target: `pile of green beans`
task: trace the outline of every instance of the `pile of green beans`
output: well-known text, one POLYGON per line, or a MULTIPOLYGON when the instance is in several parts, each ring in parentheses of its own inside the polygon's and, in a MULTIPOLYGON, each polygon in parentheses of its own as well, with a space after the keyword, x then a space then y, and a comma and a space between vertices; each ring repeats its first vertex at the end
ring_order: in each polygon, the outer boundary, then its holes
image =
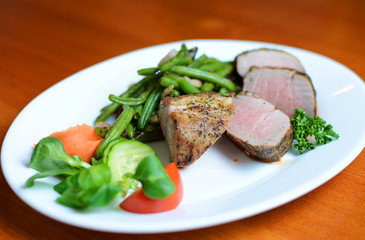
POLYGON ((203 92, 218 92, 225 96, 229 92, 237 92, 238 90, 233 80, 230 79, 226 76, 232 76, 233 66, 232 61, 221 61, 215 58, 209 57, 204 54, 195 59, 197 48, 187 49, 186 45, 182 44, 181 49, 171 58, 161 63, 156 67, 145 68, 137 71, 143 78, 119 96, 112 94, 109 95, 110 104, 102 109, 100 115, 96 118, 95 122, 104 122, 111 116, 122 112, 110 129, 104 129, 103 134, 104 139, 97 150, 97 155, 98 158, 109 141, 121 136, 130 139, 136 139, 142 141, 147 141, 163 139, 163 135, 160 128, 159 123, 150 123, 151 116, 156 115, 158 109, 161 96, 166 88, 169 88, 168 96, 175 97, 186 94, 191 94, 203 92), (200 86, 195 86, 191 83, 190 79, 199 80, 200 86))

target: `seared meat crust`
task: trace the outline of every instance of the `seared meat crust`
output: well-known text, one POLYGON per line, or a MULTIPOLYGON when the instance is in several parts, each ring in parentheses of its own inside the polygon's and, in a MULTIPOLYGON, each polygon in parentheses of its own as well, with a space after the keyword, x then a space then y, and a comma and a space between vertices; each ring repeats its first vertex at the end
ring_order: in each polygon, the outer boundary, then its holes
POLYGON ((285 133, 283 137, 280 142, 276 145, 256 145, 250 144, 250 141, 246 141, 241 139, 236 136, 229 133, 227 134, 231 140, 237 144, 246 154, 256 160, 264 162, 272 162, 279 161, 291 147, 293 139, 293 132, 291 126, 285 133))
POLYGON ((175 98, 167 97, 161 100, 158 114, 163 132, 169 148, 170 156, 171 160, 176 163, 178 167, 186 167, 190 165, 195 161, 211 146, 216 142, 226 130, 228 126, 230 116, 234 114, 234 107, 232 103, 232 97, 225 97, 217 93, 209 92, 211 93, 202 93, 187 95, 183 95, 175 98))

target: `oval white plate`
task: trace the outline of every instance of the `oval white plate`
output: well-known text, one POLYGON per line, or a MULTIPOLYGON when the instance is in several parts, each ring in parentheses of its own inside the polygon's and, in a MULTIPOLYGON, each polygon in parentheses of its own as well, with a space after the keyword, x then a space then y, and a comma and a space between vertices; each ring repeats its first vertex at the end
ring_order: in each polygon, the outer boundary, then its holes
MULTIPOLYGON (((326 57, 300 49, 281 45, 259 42, 227 40, 183 40, 189 48, 197 46, 199 55, 204 53, 222 60, 230 60, 243 51, 262 47, 280 49, 297 56, 314 82, 322 118, 333 125, 335 130, 340 134, 340 139, 299 156, 293 151, 289 151, 280 163, 266 164, 250 160, 228 139, 223 137, 196 162, 188 168, 180 171, 183 179, 185 195, 179 207, 172 211, 156 214, 142 215, 125 212, 118 208, 118 202, 104 208, 79 211, 68 208, 56 203, 57 194, 51 187, 58 181, 53 178, 42 179, 29 189, 24 188, 24 182, 36 172, 27 167, 31 154, 33 145, 48 134, 82 123, 92 124, 100 109, 108 103, 109 93, 119 94, 126 90, 129 85, 141 79, 136 72, 140 68, 155 66, 162 57, 172 49, 179 49, 182 42, 176 42, 150 47, 125 54, 92 66, 69 77, 39 95, 20 113, 11 126, 4 140, 1 154, 2 168, 6 179, 13 190, 23 201, 36 210, 49 217, 68 224, 88 229, 124 233, 155 233, 187 230, 211 226, 248 217, 279 206, 299 197, 324 183, 342 170, 355 159, 365 146, 365 126, 363 122, 365 115, 365 91, 364 82, 354 73, 344 66, 326 57)), ((169 155, 165 142, 151 143, 162 162, 167 162, 169 155)))

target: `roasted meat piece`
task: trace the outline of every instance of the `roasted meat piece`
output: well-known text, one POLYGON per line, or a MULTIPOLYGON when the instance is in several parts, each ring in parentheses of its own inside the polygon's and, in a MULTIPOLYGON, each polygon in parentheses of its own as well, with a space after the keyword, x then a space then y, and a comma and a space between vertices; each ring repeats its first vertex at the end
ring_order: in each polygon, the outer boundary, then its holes
POLYGON ((234 107, 232 103, 232 97, 226 97, 216 93, 211 92, 209 93, 203 93, 184 95, 175 98, 171 97, 165 97, 160 103, 158 114, 159 121, 169 148, 170 156, 171 160, 176 163, 178 167, 187 167, 195 161, 211 146, 216 142, 227 129, 229 120, 234 113, 234 107))
POLYGON ((246 75, 243 81, 243 91, 253 92, 273 104, 277 108, 286 113, 289 117, 293 117, 295 108, 301 108, 306 111, 309 116, 316 116, 317 112, 316 93, 314 87, 310 78, 307 74, 298 72, 294 70, 289 69, 265 67, 261 68, 253 67, 246 75))
POLYGON ((298 59, 292 55, 286 52, 279 50, 263 48, 259 48, 254 50, 246 51, 236 57, 235 61, 235 65, 237 73, 242 77, 244 77, 250 69, 252 67, 269 67, 286 68, 293 69, 299 72, 306 72, 298 59))
POLYGON ((277 161, 290 149, 293 139, 293 132, 289 117, 281 111, 275 108, 275 106, 256 95, 249 92, 242 92, 233 98, 233 102, 235 109, 235 113, 233 117, 231 117, 227 131, 227 135, 240 147, 243 149, 246 154, 253 158, 261 161, 270 162, 277 161))

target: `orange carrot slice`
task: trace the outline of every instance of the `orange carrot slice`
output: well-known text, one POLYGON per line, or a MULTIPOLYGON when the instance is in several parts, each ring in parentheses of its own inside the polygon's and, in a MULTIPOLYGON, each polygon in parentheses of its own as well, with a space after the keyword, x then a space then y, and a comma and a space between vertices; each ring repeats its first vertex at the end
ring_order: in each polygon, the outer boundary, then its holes
POLYGON ((63 131, 56 132, 49 135, 59 139, 64 145, 66 153, 71 156, 77 155, 85 162, 90 162, 95 153, 97 148, 102 140, 102 138, 96 133, 94 128, 86 124, 81 124, 83 125, 78 125, 74 127, 71 127, 63 131))

